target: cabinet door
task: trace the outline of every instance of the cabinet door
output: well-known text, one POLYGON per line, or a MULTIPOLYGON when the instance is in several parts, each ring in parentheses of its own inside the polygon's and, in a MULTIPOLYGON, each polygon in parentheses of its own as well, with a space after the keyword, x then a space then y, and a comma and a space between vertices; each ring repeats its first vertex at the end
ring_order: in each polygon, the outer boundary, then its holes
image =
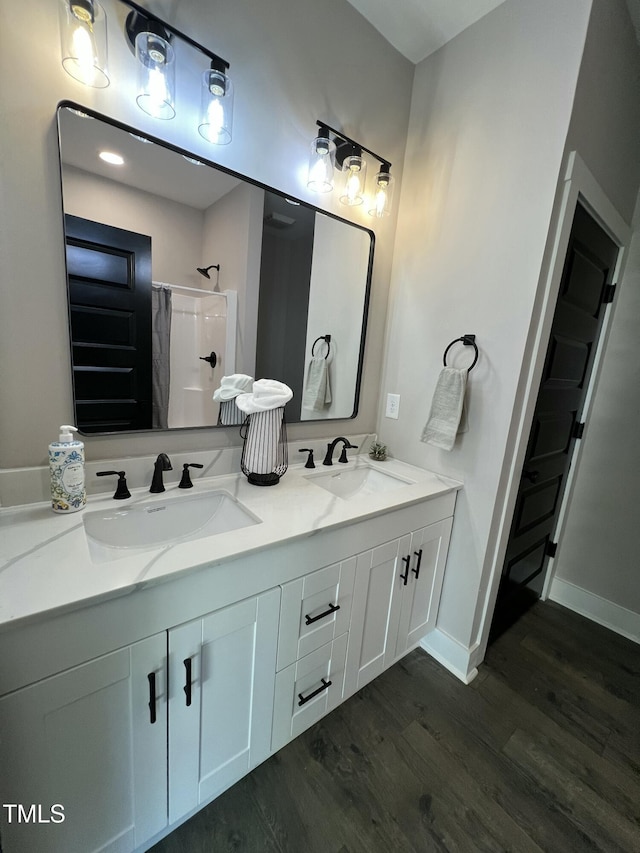
POLYGON ((0 794, 2 804, 17 804, 11 813, 3 807, 2 842, 4 853, 44 851, 59 853, 77 852, 128 853, 167 826, 166 740, 167 720, 165 664, 166 660, 166 636, 165 632, 5 696, 0 702, 0 794), (64 812, 51 807, 59 804, 64 812))
POLYGON ((435 627, 453 518, 449 518, 413 533, 411 538, 407 584, 403 586, 402 605, 395 654, 396 659, 418 643, 430 631, 435 627))
POLYGON ((169 716, 169 819, 172 823, 223 791, 269 755, 273 705, 280 592, 279 588, 243 601, 171 630, 169 634, 170 711, 169 716))
POLYGON ((358 555, 357 560, 351 623, 349 638, 345 683, 345 698, 351 695, 382 672, 389 664, 389 659, 394 656, 402 601, 403 581, 401 575, 407 570, 401 557, 409 553, 411 537, 407 535, 358 555))

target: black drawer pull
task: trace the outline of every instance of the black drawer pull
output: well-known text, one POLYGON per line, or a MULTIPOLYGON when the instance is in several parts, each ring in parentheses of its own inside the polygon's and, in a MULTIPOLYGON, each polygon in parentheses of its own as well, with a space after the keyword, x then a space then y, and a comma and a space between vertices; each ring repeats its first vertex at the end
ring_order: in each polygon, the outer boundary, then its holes
POLYGON ((187 707, 191 706, 192 700, 192 662, 190 656, 183 661, 185 668, 185 685, 183 689, 186 697, 186 705, 187 707))
POLYGON ((328 608, 326 611, 316 616, 312 617, 309 615, 305 615, 305 623, 307 626, 312 624, 317 621, 325 617, 334 613, 340 609, 340 605, 334 605, 329 602, 328 608))
POLYGON ((414 554, 417 558, 416 566, 412 570, 415 576, 416 580, 418 579, 420 569, 423 550, 422 551, 422 547, 419 551, 415 551, 414 554))
POLYGON ((154 672, 148 674, 149 690, 149 701, 148 705, 150 713, 150 724, 156 724, 156 677, 154 672))
POLYGON ((407 585, 408 580, 409 568, 411 556, 409 555, 402 558, 402 560, 405 564, 405 573, 400 575, 403 581, 403 585, 407 585))
POLYGON ((323 677, 321 680, 322 683, 321 686, 314 691, 312 693, 305 697, 300 693, 298 696, 299 700, 298 705, 302 706, 313 699, 322 692, 327 689, 332 685, 332 681, 326 681, 323 677))

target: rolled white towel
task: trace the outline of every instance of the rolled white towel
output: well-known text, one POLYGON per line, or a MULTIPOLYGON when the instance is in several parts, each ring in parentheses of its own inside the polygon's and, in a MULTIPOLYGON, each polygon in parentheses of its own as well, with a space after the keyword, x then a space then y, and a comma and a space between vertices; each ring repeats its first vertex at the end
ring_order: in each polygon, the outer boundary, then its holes
POLYGON ((248 414, 252 414, 273 409, 284 406, 293 396, 293 391, 285 384, 276 380, 262 379, 254 382, 252 392, 239 395, 236 399, 236 404, 240 410, 248 414))
POLYGON ((214 392, 213 397, 214 401, 227 401, 235 398, 239 395, 250 391, 253 381, 253 377, 243 374, 232 374, 221 378, 220 386, 214 392))

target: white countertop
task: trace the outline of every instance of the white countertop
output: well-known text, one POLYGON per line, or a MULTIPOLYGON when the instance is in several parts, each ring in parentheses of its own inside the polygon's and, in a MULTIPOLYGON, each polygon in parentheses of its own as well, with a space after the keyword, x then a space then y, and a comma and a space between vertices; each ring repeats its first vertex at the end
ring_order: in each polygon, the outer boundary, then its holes
POLYGON ((0 630, 6 630, 24 623, 122 595, 208 565, 215 565, 248 554, 348 524, 458 490, 462 483, 394 460, 374 464, 359 457, 346 465, 334 464, 333 471, 345 471, 364 464, 411 481, 393 490, 343 500, 313 483, 307 476, 333 470, 320 465, 312 472, 301 465, 291 466, 276 487, 255 487, 240 474, 194 479, 194 488, 183 492, 186 496, 217 489, 227 491, 259 519, 261 523, 209 537, 177 542, 149 549, 127 550, 124 556, 109 562, 93 562, 84 530, 83 512, 112 509, 115 503, 125 506, 135 502, 163 499, 180 491, 174 485, 161 495, 150 495, 146 489, 133 490, 131 499, 117 502, 103 496, 89 498, 86 510, 66 515, 54 513, 47 502, 0 510, 0 630))

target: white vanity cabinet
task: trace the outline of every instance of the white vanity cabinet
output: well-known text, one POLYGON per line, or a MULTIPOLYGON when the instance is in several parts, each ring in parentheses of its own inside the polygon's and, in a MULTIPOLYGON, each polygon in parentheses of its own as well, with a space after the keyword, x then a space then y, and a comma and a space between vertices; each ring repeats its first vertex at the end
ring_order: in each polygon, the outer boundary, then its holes
POLYGON ((344 690, 345 699, 381 673, 403 654, 418 643, 434 626, 453 519, 449 517, 390 541, 358 555, 344 690))
POLYGON ((3 821, 3 853, 70 853, 129 853, 143 848, 163 830, 229 787, 270 754, 280 595, 279 587, 236 603, 20 689, 0 699, 0 802, 20 804, 27 811, 33 803, 46 819, 53 804, 64 808, 64 821, 46 823, 18 822, 17 806, 12 822, 3 821))
POLYGON ((0 699, 0 790, 3 804, 14 804, 11 823, 5 806, 1 843, 5 853, 68 853, 72 851, 116 853, 131 851, 167 826, 167 774, 166 636, 164 632, 19 690, 0 699), (62 805, 64 820, 60 821, 60 809, 62 805))
MULTIPOLYGON (((397 505, 386 497, 342 501, 302 479, 284 482, 281 506, 268 523, 272 498, 239 482, 233 487, 263 522, 227 538, 208 538, 176 545, 152 557, 132 555, 120 564, 83 565, 86 544, 81 526, 69 527, 64 537, 50 536, 47 523, 42 528, 44 554, 30 547, 23 559, 13 558, 0 576, 6 595, 0 634, 0 822, 2 853, 141 853, 400 658, 435 627, 457 488, 428 472, 408 471, 398 463, 399 475, 414 476, 397 505), (20 606, 28 590, 40 591, 47 608, 20 612, 20 606), (129 580, 110 587, 110 571, 129 580), (69 560, 69 544, 75 542, 75 560, 69 560), (69 590, 68 598, 51 598, 61 590, 69 590)), ((35 510, 33 525, 24 523, 23 540, 43 521, 35 510)))
POLYGON ((169 824, 173 823, 226 789, 269 755, 270 748, 280 591, 273 589, 259 596, 245 600, 170 630, 169 636, 169 824))

